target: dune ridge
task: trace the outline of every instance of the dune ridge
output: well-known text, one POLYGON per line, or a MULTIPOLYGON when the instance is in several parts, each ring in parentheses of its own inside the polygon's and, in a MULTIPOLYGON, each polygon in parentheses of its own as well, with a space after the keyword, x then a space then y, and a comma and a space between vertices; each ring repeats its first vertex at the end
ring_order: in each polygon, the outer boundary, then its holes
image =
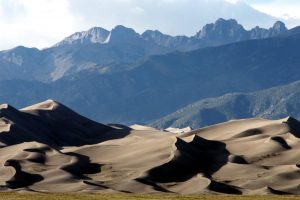
POLYGON ((18 110, 7 104, 0 104, 0 191, 57 192, 134 193, 161 193, 165 192, 187 194, 300 194, 300 122, 290 117, 278 120, 252 119, 235 120, 195 130, 170 128, 166 130, 159 130, 149 127, 134 125, 130 127, 114 124, 106 125, 95 122, 80 115, 63 105, 53 100, 43 102, 18 110))

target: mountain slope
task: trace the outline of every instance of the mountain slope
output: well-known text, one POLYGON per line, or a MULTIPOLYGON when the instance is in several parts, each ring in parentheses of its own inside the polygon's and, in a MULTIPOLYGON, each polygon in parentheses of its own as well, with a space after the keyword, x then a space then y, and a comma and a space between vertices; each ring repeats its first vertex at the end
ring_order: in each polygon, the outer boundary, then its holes
POLYGON ((52 82, 58 80, 64 76, 71 75, 83 70, 91 70, 95 71, 99 74, 112 72, 126 70, 128 65, 138 62, 150 55, 157 54, 163 54, 171 51, 170 50, 149 41, 143 40, 138 33, 131 29, 121 26, 117 26, 110 33, 106 33, 102 28, 94 28, 86 32, 74 34, 55 46, 42 50, 19 47, 9 50, 0 52, 0 80, 8 80, 19 79, 31 81, 52 82), (106 42, 105 34, 109 34, 110 40, 106 42), (122 64, 122 67, 117 68, 113 67, 117 64, 122 64))
POLYGON ((176 127, 183 127, 190 126, 193 128, 197 128, 234 119, 249 118, 259 117, 261 118, 274 119, 281 118, 285 116, 291 115, 299 119, 300 117, 300 81, 298 81, 287 85, 280 86, 265 90, 249 93, 241 93, 227 94, 223 96, 215 98, 204 99, 191 104, 150 124, 151 126, 159 128, 176 127))
MULTIPOLYGON (((48 84, 45 91, 41 92, 38 88, 33 87, 30 91, 32 95, 31 101, 50 98, 54 98, 81 113, 98 121, 130 124, 135 123, 149 123, 187 105, 204 98, 215 97, 234 92, 250 92, 290 83, 300 79, 300 59, 298 53, 300 49, 300 35, 293 35, 259 40, 253 40, 222 46, 203 49, 190 52, 177 52, 165 55, 151 57, 145 61, 136 65, 132 70, 100 75, 91 71, 83 71, 71 76, 67 76, 55 82, 48 84)), ((27 91, 17 87, 13 90, 7 90, 7 85, 2 88, 6 92, 0 95, 1 99, 5 99, 10 96, 10 101, 16 102, 15 94, 27 97, 27 91)), ((14 106, 23 106, 18 104, 14 106)))
MULTIPOLYGON (((151 42, 143 39, 132 30, 122 27, 118 27, 118 31, 127 32, 123 37, 136 38, 129 41, 111 38, 112 43, 104 44, 97 43, 85 44, 65 45, 40 51, 33 49, 31 50, 41 63, 25 69, 17 63, 27 63, 26 59, 22 62, 18 53, 22 54, 28 51, 22 47, 20 52, 10 51, 1 52, 2 54, 14 56, 15 59, 5 58, 11 61, 18 70, 22 69, 25 73, 10 72, 20 79, 12 78, 1 82, 0 87, 1 91, 0 98, 18 107, 50 98, 54 98, 89 117, 100 121, 130 124, 135 123, 149 123, 187 105, 204 98, 215 97, 234 92, 250 92, 290 83, 300 79, 299 71, 300 59, 298 53, 300 49, 300 35, 290 33, 271 38, 245 41, 222 46, 211 47, 188 52, 175 52, 164 55, 149 56, 146 60, 144 56, 159 50, 166 49, 151 42), (24 75, 30 75, 31 71, 35 76, 48 78, 48 83, 42 83, 24 75), (39 74, 45 70, 50 76, 39 74), (103 62, 110 62, 109 67, 103 62)), ((6 70, 0 71, 5 78, 6 70)), ((14 68, 6 67, 10 70, 14 68)))
POLYGON ((141 62, 149 56, 164 54, 178 50, 183 51, 193 50, 210 46, 215 46, 244 40, 265 38, 280 35, 288 32, 284 24, 280 22, 276 22, 274 26, 268 30, 257 27, 247 32, 236 20, 229 20, 219 19, 215 23, 204 26, 202 30, 194 36, 190 37, 182 36, 172 36, 166 35, 158 31, 147 31, 140 35, 130 28, 122 26, 117 26, 110 31, 97 27, 95 27, 87 31, 76 33, 66 38, 52 47, 41 50, 23 47, 19 47, 6 51, 0 52, 0 80, 8 80, 19 79, 31 81, 52 82, 62 78, 65 76, 74 75, 78 72, 83 71, 92 71, 98 74, 113 73, 132 69, 137 63, 141 62))

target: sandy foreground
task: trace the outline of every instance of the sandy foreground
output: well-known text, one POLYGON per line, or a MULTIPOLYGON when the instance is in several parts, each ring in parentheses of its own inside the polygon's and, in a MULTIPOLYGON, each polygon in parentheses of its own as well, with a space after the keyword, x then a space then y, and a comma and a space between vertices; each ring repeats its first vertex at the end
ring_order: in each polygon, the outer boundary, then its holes
POLYGON ((300 194, 300 122, 292 118, 277 120, 249 119, 232 121, 192 131, 188 129, 170 129, 163 131, 147 127, 136 125, 129 127, 118 125, 105 125, 95 122, 83 117, 64 106, 52 100, 44 102, 19 110, 5 104, 0 105, 0 190, 4 192, 16 191, 21 192, 74 193, 94 192, 99 193, 168 193, 191 194, 244 194, 251 195, 274 194, 300 194))

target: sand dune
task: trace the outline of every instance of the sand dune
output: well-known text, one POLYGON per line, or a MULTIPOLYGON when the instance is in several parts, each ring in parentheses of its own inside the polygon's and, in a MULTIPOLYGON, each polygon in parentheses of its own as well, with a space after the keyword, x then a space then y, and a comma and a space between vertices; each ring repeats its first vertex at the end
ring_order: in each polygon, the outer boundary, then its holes
POLYGON ((0 105, 0 191, 68 192, 93 192, 114 193, 119 192, 142 193, 149 193, 168 192, 186 194, 221 193, 232 194, 300 194, 300 122, 292 118, 287 118, 279 120, 249 119, 232 121, 196 130, 184 129, 176 129, 158 130, 148 127, 137 125, 129 127, 115 124, 111 125, 100 124, 83 117, 66 107, 52 100, 50 100, 18 110, 6 104, 0 105))

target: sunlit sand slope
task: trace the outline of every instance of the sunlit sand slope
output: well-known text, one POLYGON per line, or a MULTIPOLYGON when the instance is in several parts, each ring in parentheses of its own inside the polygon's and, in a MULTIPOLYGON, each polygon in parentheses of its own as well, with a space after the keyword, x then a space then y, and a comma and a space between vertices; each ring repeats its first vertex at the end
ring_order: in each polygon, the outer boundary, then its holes
POLYGON ((92 192, 115 193, 123 192, 138 193, 158 193, 165 192, 187 194, 218 193, 235 194, 300 194, 300 123, 292 118, 278 120, 250 119, 232 121, 192 131, 175 131, 171 129, 163 131, 143 126, 136 125, 129 127, 118 125, 106 125, 98 123, 81 116, 68 108, 52 100, 47 101, 19 110, 5 104, 0 106, 0 187, 2 191, 25 191, 48 192, 92 192))

